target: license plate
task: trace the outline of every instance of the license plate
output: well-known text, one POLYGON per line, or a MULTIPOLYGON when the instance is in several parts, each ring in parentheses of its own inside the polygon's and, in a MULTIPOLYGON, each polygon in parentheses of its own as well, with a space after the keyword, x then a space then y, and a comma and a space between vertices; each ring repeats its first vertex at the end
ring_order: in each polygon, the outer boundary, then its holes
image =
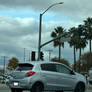
POLYGON ((18 82, 14 82, 14 86, 18 86, 20 84, 18 82))

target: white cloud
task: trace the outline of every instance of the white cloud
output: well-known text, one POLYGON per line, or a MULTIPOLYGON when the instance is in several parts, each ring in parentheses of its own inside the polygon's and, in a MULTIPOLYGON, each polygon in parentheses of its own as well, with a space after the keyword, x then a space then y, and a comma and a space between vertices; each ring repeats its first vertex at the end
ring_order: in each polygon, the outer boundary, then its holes
POLYGON ((33 10, 34 12, 38 12, 37 11, 41 13, 42 12, 46 9, 51 5, 55 3, 62 2, 62 1, 65 3, 61 5, 56 5, 58 6, 54 7, 47 12, 54 12, 54 14, 61 16, 66 16, 71 19, 76 20, 82 20, 87 17, 92 15, 91 9, 92 11, 92 4, 91 6, 92 0, 88 0, 90 1, 86 0, 8 0, 8 2, 5 0, 0 0, 0 7, 1 7, 0 9, 4 9, 6 10, 10 9, 21 10, 33 10))
MULTIPOLYGON (((0 55, 3 53, 8 53, 6 54, 12 55, 9 53, 13 53, 11 54, 15 53, 14 55, 18 56, 21 52, 19 51, 21 51, 20 48, 29 47, 31 47, 31 43, 33 40, 37 42, 37 39, 36 34, 37 30, 36 27, 37 29, 37 24, 36 20, 35 20, 31 18, 27 19, 28 18, 22 19, 24 18, 18 18, 4 17, 0 17, 1 18, 0 21, 0 25, 1 23, 0 28, 0 50, 2 53, 0 53, 0 55), (35 37, 35 39, 32 39, 32 37, 35 37), (29 42, 30 44, 30 45, 28 44, 29 42)), ((34 47, 33 44, 32 46, 34 47)))

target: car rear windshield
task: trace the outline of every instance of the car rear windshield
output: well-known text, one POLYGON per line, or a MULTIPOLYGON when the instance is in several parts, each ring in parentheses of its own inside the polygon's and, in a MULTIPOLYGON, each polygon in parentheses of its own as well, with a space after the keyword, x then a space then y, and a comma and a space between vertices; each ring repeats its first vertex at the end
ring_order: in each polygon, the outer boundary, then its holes
POLYGON ((20 71, 27 70, 32 70, 33 66, 32 64, 26 64, 28 63, 24 64, 19 64, 16 70, 22 70, 20 71))

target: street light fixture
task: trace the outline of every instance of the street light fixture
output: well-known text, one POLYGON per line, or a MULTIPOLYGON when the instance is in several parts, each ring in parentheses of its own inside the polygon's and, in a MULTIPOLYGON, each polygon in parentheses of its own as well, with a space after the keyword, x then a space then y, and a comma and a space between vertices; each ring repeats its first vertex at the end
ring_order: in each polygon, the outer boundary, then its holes
POLYGON ((42 19, 42 15, 52 7, 59 4, 63 4, 63 2, 58 2, 60 3, 55 3, 50 6, 42 13, 40 15, 39 28, 39 37, 38 50, 38 62, 40 60, 40 56, 41 48, 41 31, 42 19))

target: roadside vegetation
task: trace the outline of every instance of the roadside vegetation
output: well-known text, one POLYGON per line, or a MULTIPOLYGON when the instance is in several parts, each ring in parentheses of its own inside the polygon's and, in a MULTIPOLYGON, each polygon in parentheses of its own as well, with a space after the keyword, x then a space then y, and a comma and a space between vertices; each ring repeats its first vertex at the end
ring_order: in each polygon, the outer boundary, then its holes
POLYGON ((7 68, 8 70, 12 70, 16 69, 16 68, 18 65, 19 61, 16 57, 12 57, 9 61, 7 68))

